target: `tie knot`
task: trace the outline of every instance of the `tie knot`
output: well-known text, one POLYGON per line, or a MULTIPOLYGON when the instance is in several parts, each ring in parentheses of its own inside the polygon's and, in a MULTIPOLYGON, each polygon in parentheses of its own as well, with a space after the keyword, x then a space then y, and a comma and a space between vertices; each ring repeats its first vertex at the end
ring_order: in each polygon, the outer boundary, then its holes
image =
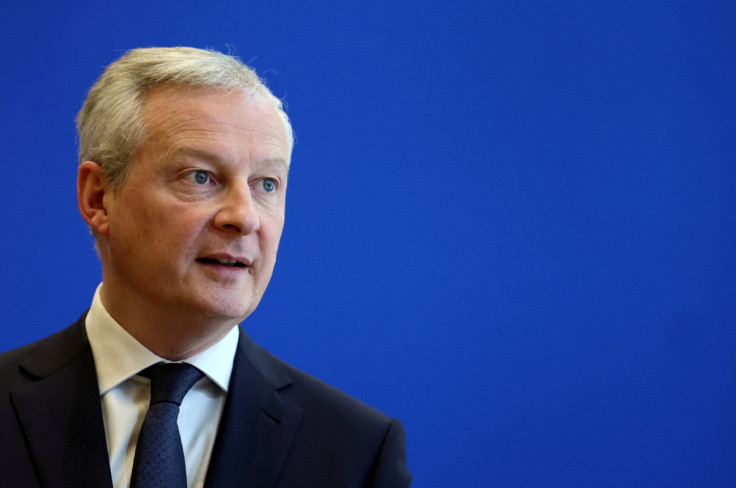
POLYGON ((180 405, 184 397, 188 391, 203 375, 201 371, 195 367, 188 364, 180 363, 158 363, 140 372, 140 374, 151 379, 151 405, 162 402, 170 402, 180 405))

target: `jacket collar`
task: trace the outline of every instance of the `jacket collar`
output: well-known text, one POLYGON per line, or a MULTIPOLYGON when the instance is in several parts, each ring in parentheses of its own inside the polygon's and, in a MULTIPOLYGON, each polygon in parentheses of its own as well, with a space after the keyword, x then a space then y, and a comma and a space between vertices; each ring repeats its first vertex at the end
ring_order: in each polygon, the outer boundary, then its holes
POLYGON ((257 345, 241 330, 227 400, 213 451, 205 485, 207 487, 238 486, 248 486, 252 488, 272 488, 276 483, 294 438, 302 419, 302 410, 285 396, 293 381, 279 361, 257 345))
MULTIPOLYGON (((86 334, 83 316, 70 327, 41 341, 22 362, 21 369, 33 381, 10 394, 27 442, 41 485, 45 488, 112 488, 98 387, 93 358, 86 334)), ((251 340, 241 328, 227 399, 212 454, 205 487, 246 486, 253 488, 270 488, 275 485, 302 419, 302 410, 285 396, 293 382, 280 362, 251 340)))
POLYGON ((92 354, 86 335, 84 324, 85 314, 72 326, 40 342, 21 363, 20 368, 30 378, 30 382, 10 394, 16 412, 27 442, 32 459, 42 486, 48 488, 81 487, 112 487, 99 393, 92 354))

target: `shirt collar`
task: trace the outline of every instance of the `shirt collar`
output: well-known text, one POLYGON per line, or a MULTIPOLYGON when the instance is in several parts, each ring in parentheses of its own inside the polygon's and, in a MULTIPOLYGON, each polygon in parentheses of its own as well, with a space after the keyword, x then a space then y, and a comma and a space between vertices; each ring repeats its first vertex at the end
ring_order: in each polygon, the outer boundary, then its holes
MULTIPOLYGON (((86 318, 85 325, 95 364, 100 394, 103 395, 123 382, 150 366, 159 362, 170 362, 155 354, 137 340, 112 318, 103 305, 100 296, 102 283, 96 289, 91 306, 86 318)), ((233 327, 227 335, 207 349, 182 361, 197 367, 225 392, 227 392, 239 336, 239 327, 233 327)))

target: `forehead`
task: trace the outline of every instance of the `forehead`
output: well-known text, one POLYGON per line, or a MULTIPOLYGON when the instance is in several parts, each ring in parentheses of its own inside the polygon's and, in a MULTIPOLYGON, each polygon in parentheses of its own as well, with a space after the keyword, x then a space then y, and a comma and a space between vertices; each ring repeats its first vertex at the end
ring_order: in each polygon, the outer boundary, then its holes
POLYGON ((288 166, 289 154, 286 132, 279 111, 268 101, 258 94, 250 95, 237 90, 171 85, 165 85, 151 90, 144 101, 142 115, 145 133, 144 146, 154 144, 160 148, 162 144, 173 150, 175 146, 189 145, 202 146, 225 144, 256 147, 268 153, 268 158, 281 158, 288 166))

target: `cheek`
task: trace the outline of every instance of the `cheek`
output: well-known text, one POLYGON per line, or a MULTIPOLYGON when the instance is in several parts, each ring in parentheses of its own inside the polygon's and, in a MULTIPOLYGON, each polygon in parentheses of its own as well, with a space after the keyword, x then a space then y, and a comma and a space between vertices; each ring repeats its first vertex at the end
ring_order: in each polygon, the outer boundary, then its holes
POLYGON ((165 204, 159 201, 157 205, 142 211, 145 215, 145 224, 143 230, 148 234, 154 236, 157 241, 166 242, 177 247, 190 245, 192 240, 201 233, 208 223, 210 218, 206 208, 196 207, 190 204, 173 203, 165 204))
POLYGON ((261 273, 270 277, 274 267, 278 248, 283 228, 283 215, 279 216, 272 216, 267 220, 261 220, 261 226, 258 235, 260 254, 260 259, 262 264, 261 273))
POLYGON ((138 205, 134 207, 129 207, 130 212, 120 220, 115 235, 117 239, 125 242, 126 254, 139 254, 141 259, 149 261, 154 259, 162 263, 176 261, 180 258, 188 260, 191 253, 194 252, 206 218, 188 208, 180 208, 176 206, 169 206, 165 207, 159 204, 152 203, 148 205, 138 205))
POLYGON ((262 231, 260 238, 261 242, 261 248, 263 252, 268 254, 270 259, 274 259, 278 248, 283 228, 283 217, 282 219, 269 222, 269 225, 263 226, 263 224, 261 229, 262 231))

